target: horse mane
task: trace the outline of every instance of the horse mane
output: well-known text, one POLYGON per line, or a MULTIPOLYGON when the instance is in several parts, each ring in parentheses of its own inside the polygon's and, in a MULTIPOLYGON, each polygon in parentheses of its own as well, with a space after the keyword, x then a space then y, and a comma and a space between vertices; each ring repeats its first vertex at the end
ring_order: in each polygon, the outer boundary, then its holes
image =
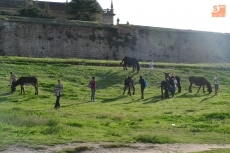
POLYGON ((14 84, 15 87, 19 85, 20 84, 20 80, 18 79, 14 84))

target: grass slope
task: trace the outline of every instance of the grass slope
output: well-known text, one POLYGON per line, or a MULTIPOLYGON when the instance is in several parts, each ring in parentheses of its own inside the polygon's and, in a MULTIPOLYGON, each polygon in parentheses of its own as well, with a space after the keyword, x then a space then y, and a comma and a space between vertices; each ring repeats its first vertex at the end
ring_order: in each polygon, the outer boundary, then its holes
MULTIPOLYGON (((131 68, 127 71, 123 71, 121 67, 89 66, 69 64, 61 60, 55 59, 53 63, 51 58, 48 62, 33 62, 16 58, 12 57, 10 62, 5 62, 4 58, 1 58, 0 75, 1 84, 0 93, 0 136, 1 142, 0 147, 2 149, 11 144, 17 144, 33 146, 42 144, 51 145, 70 142, 139 142, 162 143, 230 143, 230 127, 229 98, 230 98, 228 85, 230 81, 227 71, 222 70, 204 70, 202 66, 193 65, 188 68, 174 67, 172 69, 154 68, 154 76, 150 76, 148 69, 142 68, 139 74, 134 76, 136 90, 136 94, 131 96, 126 94, 122 95, 124 78, 131 73, 131 68), (201 92, 197 94, 197 87, 193 86, 193 93, 188 93, 188 77, 192 75, 206 77, 213 84, 214 73, 218 73, 220 77, 220 91, 218 95, 210 94, 201 92), (181 77, 182 87, 182 93, 178 94, 173 98, 161 100, 160 95, 159 83, 164 79, 163 72, 172 72, 181 77), (39 81, 39 96, 34 95, 34 88, 31 86, 25 86, 26 95, 19 95, 20 88, 18 86, 15 94, 9 94, 9 71, 13 71, 18 77, 23 76, 36 76, 39 81), (53 89, 60 77, 64 86, 64 92, 61 101, 61 108, 57 110, 53 109, 55 100, 53 89), (90 91, 88 84, 92 76, 95 76, 97 81, 96 102, 90 102, 90 91), (140 87, 138 83, 139 75, 143 75, 148 82, 149 87, 145 91, 145 100, 140 100, 140 87)), ((84 60, 86 63, 91 61, 84 60)))

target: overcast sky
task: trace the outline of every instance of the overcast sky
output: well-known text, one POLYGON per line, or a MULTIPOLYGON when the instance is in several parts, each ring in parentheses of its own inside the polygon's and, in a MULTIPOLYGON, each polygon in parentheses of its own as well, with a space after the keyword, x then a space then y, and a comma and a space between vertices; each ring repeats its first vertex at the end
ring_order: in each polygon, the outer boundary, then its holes
MULTIPOLYGON (((221 32, 226 33, 230 33, 230 0, 113 0, 114 12, 116 14, 114 20, 114 24, 116 24, 116 19, 119 18, 121 24, 125 24, 128 20, 130 24, 156 27, 162 27, 182 29, 186 29, 206 31, 221 32), (212 17, 213 5, 226 5, 226 17, 212 17)), ((111 0, 97 0, 104 9, 110 8, 111 0)), ((37 0, 39 1, 62 2, 66 2, 66 0, 37 0)))

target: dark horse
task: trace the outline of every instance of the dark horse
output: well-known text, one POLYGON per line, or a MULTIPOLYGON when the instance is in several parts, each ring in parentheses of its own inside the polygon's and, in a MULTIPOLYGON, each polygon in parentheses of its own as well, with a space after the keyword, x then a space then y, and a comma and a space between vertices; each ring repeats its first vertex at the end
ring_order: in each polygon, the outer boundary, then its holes
POLYGON ((161 99, 163 99, 163 97, 166 99, 166 98, 169 98, 169 86, 170 86, 168 81, 162 81, 161 84, 159 87, 161 87, 161 99), (163 96, 163 95, 165 95, 163 96), (163 92, 164 91, 164 92, 163 92))
POLYGON ((202 85, 203 87, 203 93, 205 93, 204 88, 205 84, 207 86, 209 94, 211 94, 212 90, 212 88, 210 82, 205 79, 204 77, 200 77, 190 76, 189 79, 190 84, 189 88, 189 92, 192 92, 192 88, 191 90, 192 84, 196 84, 194 85, 199 86, 199 88, 197 92, 198 94, 199 92, 199 91, 202 85))
POLYGON ((128 89, 128 94, 131 95, 131 89, 133 89, 133 96, 135 92, 135 90, 134 83, 132 78, 133 76, 132 77, 128 76, 124 81, 124 89, 123 96, 125 93, 126 89, 128 89))
POLYGON ((20 93, 21 95, 23 91, 23 94, 25 94, 24 87, 24 85, 33 85, 35 88, 35 95, 38 95, 38 81, 36 77, 20 77, 11 87, 11 93, 15 92, 16 87, 19 85, 21 86, 21 93, 20 93))
MULTIPOLYGON (((177 81, 178 93, 181 93, 181 88, 180 77, 179 76, 175 76, 175 78, 177 81)), ((165 79, 166 80, 168 80, 166 79, 170 77, 170 73, 165 73, 164 71, 165 79)))
POLYGON ((126 70, 127 70, 127 66, 130 65, 134 66, 133 67, 133 73, 137 68, 137 72, 139 72, 140 68, 138 60, 135 58, 133 58, 125 56, 120 64, 120 66, 123 62, 123 69, 126 70))

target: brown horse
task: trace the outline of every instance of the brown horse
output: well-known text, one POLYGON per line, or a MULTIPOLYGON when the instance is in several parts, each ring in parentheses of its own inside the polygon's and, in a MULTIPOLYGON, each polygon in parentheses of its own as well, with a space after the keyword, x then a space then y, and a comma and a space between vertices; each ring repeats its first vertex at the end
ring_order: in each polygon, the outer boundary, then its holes
POLYGON ((123 96, 125 93, 126 89, 128 89, 128 94, 131 95, 131 89, 133 89, 133 96, 135 92, 135 90, 134 83, 132 77, 134 76, 128 76, 124 81, 124 89, 123 96))
POLYGON ((190 76, 189 79, 190 84, 189 88, 189 92, 192 92, 192 88, 191 90, 192 84, 196 84, 194 85, 199 86, 199 88, 197 92, 198 94, 199 92, 199 91, 202 85, 203 87, 203 93, 205 93, 204 88, 205 84, 207 86, 209 94, 211 94, 212 90, 212 88, 210 82, 205 79, 204 77, 200 77, 190 76))
POLYGON ((21 95, 23 91, 23 94, 25 94, 24 87, 24 85, 33 85, 35 89, 35 95, 38 95, 38 81, 36 77, 20 77, 13 85, 12 83, 11 89, 11 93, 15 92, 16 86, 20 85, 21 87, 21 93, 20 93, 21 95))

